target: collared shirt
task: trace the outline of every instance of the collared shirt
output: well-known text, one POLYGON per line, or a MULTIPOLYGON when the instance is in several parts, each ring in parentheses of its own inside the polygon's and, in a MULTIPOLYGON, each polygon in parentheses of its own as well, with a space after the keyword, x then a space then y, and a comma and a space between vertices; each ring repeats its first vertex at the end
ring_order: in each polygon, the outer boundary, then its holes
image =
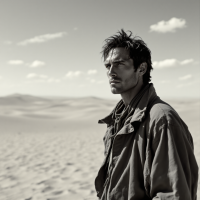
POLYGON ((193 142, 192 137, 187 127, 178 115, 174 109, 164 102, 156 95, 154 87, 151 83, 148 88, 144 93, 140 99, 132 115, 127 118, 122 128, 119 130, 114 138, 112 148, 111 147, 111 137, 114 126, 114 122, 112 118, 112 113, 99 122, 107 124, 107 130, 104 138, 105 150, 105 158, 101 167, 95 180, 95 185, 98 197, 102 200, 142 200, 146 199, 161 200, 196 200, 197 185, 198 179, 198 168, 193 149, 193 142), (110 166, 109 175, 106 177, 106 167, 109 151, 113 152, 110 166))

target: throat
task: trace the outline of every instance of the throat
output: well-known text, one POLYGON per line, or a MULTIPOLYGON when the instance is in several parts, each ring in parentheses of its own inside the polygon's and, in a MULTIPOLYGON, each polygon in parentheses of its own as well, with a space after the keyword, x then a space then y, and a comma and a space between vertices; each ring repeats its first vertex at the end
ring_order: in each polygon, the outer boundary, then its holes
POLYGON ((135 88, 135 86, 132 88, 123 93, 121 93, 121 96, 123 101, 126 107, 127 106, 128 106, 133 98, 135 98, 140 91, 142 90, 143 86, 144 85, 140 85, 138 84, 135 88))

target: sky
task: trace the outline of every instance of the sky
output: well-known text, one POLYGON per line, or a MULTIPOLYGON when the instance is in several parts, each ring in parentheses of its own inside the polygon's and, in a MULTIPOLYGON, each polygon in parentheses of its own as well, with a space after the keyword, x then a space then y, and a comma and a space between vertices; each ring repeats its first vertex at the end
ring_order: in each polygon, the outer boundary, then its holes
POLYGON ((140 36, 151 50, 153 66, 152 80, 158 96, 165 98, 200 98, 200 4, 198 0, 166 0, 168 1, 159 0, 67 0, 0 0, 0 92, 0 96, 10 95, 15 93, 45 96, 59 96, 74 97, 93 96, 103 98, 120 98, 120 96, 111 93, 105 68, 101 54, 102 47, 104 44, 104 40, 114 34, 122 28, 126 31, 131 30, 134 36, 140 36))

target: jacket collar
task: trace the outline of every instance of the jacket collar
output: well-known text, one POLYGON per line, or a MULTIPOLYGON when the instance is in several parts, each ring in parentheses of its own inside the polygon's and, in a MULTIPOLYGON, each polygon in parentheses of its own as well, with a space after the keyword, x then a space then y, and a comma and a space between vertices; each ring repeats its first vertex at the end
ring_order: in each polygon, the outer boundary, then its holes
MULTIPOLYGON (((130 121, 132 123, 136 121, 142 122, 141 121, 144 119, 146 111, 147 111, 147 107, 149 107, 152 102, 157 96, 155 89, 152 83, 148 84, 148 89, 144 94, 137 105, 134 113, 130 121)), ((118 104, 120 104, 122 100, 121 99, 109 115, 102 119, 97 122, 100 124, 106 123, 108 125, 114 125, 114 119, 112 117, 114 111, 118 104)))

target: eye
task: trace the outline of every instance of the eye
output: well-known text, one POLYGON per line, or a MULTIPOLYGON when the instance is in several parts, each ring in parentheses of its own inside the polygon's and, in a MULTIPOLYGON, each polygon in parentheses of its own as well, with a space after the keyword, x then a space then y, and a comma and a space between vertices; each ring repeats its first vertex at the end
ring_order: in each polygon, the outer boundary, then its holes
POLYGON ((119 66, 122 62, 118 62, 114 65, 116 66, 119 66))
POLYGON ((106 69, 110 69, 111 65, 109 64, 107 64, 105 65, 106 69))
POLYGON ((116 62, 116 66, 120 66, 124 65, 124 61, 119 61, 121 62, 116 62))

